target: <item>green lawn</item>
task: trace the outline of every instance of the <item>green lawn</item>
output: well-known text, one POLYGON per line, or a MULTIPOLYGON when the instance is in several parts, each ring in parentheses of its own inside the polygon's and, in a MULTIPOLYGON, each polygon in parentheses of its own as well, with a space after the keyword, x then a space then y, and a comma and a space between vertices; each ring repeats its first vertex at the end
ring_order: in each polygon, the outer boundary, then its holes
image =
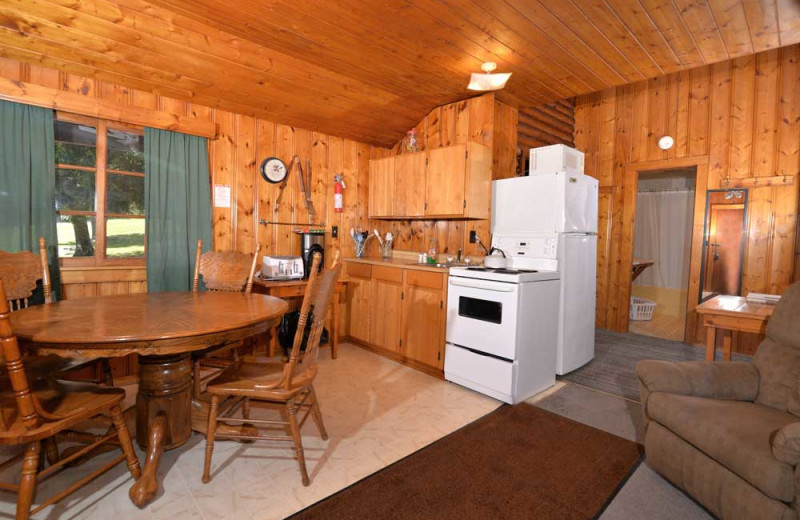
MULTIPOLYGON (((145 219, 107 219, 107 257, 139 257, 144 256, 145 230, 145 219)), ((68 222, 57 222, 57 228, 60 257, 74 257, 75 245, 75 235, 72 223, 68 222)), ((90 234, 94 238, 95 231, 89 222, 90 234)))

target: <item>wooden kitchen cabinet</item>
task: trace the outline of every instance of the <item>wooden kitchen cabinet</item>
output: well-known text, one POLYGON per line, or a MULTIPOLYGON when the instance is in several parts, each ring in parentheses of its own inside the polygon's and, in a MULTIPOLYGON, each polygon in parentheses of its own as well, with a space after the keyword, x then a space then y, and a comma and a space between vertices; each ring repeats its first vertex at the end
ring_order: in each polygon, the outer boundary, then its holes
POLYGON ((464 211, 466 203, 466 176, 467 150, 465 145, 458 145, 430 150, 428 154, 428 171, 426 179, 425 198, 425 214, 442 216, 461 215, 464 211))
POLYGON ((427 155, 425 152, 401 155, 394 158, 394 202, 393 215, 399 217, 420 217, 424 215, 425 206, 426 166, 427 155))
POLYGON ((445 218, 488 219, 491 194, 491 178, 492 156, 491 149, 477 143, 470 142, 456 145, 431 149, 424 152, 400 155, 391 158, 370 160, 369 216, 375 218, 445 218))
POLYGON ((445 274, 409 270, 405 272, 401 318, 403 335, 401 353, 410 359, 439 369, 443 368, 445 336, 445 322, 447 286, 445 274))
POLYGON ((403 274, 402 269, 396 267, 380 266, 373 266, 370 297, 370 309, 369 342, 376 346, 396 352, 400 352, 401 326, 401 307, 403 287, 403 274))
POLYGON ((443 272, 425 271, 405 268, 400 266, 346 262, 348 281, 348 318, 350 339, 369 349, 429 373, 441 376, 444 362, 445 327, 447 287, 447 274, 443 272))
POLYGON ((369 341, 370 337, 369 322, 371 291, 372 266, 366 264, 346 263, 346 271, 348 280, 347 289, 347 310, 348 336, 359 341, 369 341))
POLYGON ((394 165, 395 157, 371 160, 369 168, 369 192, 368 196, 369 206, 368 211, 370 217, 390 217, 394 215, 393 211, 394 209, 393 203, 395 186, 394 180, 395 176, 394 165))

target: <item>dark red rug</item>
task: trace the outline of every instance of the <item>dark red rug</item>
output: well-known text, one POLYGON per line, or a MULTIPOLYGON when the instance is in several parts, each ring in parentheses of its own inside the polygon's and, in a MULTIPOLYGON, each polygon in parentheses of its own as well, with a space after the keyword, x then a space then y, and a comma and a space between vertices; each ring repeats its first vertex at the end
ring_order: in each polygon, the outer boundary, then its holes
POLYGON ((295 520, 340 520, 369 519, 394 520, 484 520, 488 519, 521 520, 585 520, 597 518, 642 459, 643 448, 638 444, 524 403, 514 406, 504 406, 440 440, 290 517, 295 520))

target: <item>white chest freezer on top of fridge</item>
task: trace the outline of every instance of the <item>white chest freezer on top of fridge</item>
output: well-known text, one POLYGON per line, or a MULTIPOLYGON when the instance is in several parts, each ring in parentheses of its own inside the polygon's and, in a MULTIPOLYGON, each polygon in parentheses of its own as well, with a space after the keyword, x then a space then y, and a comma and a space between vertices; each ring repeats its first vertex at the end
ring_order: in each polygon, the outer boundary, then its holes
POLYGON ((492 183, 492 210, 491 223, 492 233, 514 234, 519 232, 570 233, 596 233, 598 222, 598 199, 599 185, 598 180, 586 175, 563 172, 506 179, 492 183))

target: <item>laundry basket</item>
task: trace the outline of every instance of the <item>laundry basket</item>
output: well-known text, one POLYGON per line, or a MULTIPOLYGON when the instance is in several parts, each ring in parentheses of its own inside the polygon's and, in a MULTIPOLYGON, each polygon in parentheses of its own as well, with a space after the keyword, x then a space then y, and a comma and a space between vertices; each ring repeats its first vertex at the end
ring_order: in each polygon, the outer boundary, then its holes
POLYGON ((631 297, 630 312, 630 320, 637 321, 648 321, 652 319, 653 313, 656 306, 656 302, 640 297, 631 297))

